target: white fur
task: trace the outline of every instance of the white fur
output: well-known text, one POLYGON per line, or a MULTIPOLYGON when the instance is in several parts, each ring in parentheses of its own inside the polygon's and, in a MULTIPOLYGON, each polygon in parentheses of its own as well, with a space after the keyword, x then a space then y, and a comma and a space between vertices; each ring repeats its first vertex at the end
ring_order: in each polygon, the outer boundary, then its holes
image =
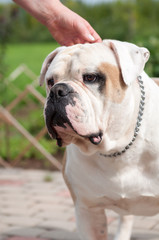
MULTIPOLYGON (((74 142, 67 147, 67 159, 64 174, 71 191, 74 196, 77 224, 81 239, 86 240, 107 240, 106 221, 104 210, 105 208, 115 210, 121 217, 119 228, 115 240, 130 240, 132 224, 132 217, 128 215, 143 215, 150 216, 159 213, 159 107, 159 88, 146 74, 143 70, 145 63, 148 59, 149 53, 147 49, 138 47, 132 44, 111 40, 105 40, 104 43, 89 45, 79 45, 64 49, 60 52, 50 65, 46 75, 46 81, 52 75, 57 76, 56 82, 68 82, 77 92, 81 92, 81 101, 78 106, 83 115, 87 111, 87 115, 88 121, 76 122, 75 125, 79 133, 86 130, 88 134, 92 129, 102 129, 104 133, 102 142, 97 146, 95 146, 85 139, 83 144, 78 144, 80 139, 69 132, 69 136, 73 136, 70 141, 74 142), (112 65, 120 67, 124 82, 128 85, 124 99, 121 103, 115 103, 107 101, 94 90, 89 91, 87 88, 82 88, 81 72, 86 70, 92 72, 99 64, 105 60, 112 65), (131 140, 132 138, 139 108, 140 95, 140 91, 137 79, 137 75, 141 75, 143 80, 146 94, 144 114, 140 131, 132 147, 122 155, 115 158, 103 157, 100 153, 106 154, 122 150, 131 140), (83 107, 85 111, 82 112, 81 104, 87 103, 83 107), (104 50, 107 57, 104 57, 104 50), (79 125, 82 130, 78 129, 79 125)), ((78 110, 68 105, 67 109, 69 117, 72 119, 71 112, 75 111, 74 115, 77 116, 78 110)))

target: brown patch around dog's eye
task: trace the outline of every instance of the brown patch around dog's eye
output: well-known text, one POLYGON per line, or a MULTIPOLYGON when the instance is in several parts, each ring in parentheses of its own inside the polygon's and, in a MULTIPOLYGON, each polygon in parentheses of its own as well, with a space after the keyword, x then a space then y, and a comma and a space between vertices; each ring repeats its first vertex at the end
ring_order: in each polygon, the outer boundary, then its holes
POLYGON ((105 92, 107 98, 113 102, 118 103, 122 102, 123 99, 125 95, 125 90, 126 92, 127 87, 122 78, 122 76, 120 70, 117 66, 113 66, 112 64, 107 63, 103 63, 99 66, 98 70, 107 76, 107 80, 106 80, 104 92, 105 92))
POLYGON ((87 85, 89 84, 89 85, 93 84, 97 84, 99 92, 103 92, 102 91, 105 85, 106 76, 100 72, 97 71, 96 73, 89 73, 83 74, 83 83, 87 85))

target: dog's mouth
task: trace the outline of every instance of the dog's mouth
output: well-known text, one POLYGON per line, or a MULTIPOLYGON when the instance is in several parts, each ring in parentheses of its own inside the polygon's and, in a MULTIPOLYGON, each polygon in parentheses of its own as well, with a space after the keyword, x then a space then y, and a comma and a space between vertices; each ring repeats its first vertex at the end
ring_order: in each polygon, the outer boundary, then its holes
POLYGON ((80 137, 87 139, 93 144, 95 145, 99 145, 101 143, 103 134, 102 133, 100 130, 98 133, 94 133, 89 135, 80 135, 73 127, 68 121, 64 121, 60 120, 61 125, 60 123, 59 125, 59 120, 58 119, 58 124, 54 122, 56 122, 54 116, 50 117, 46 117, 45 120, 48 131, 50 135, 53 139, 56 139, 57 143, 58 146, 61 147, 63 146, 63 142, 64 142, 57 132, 56 127, 60 126, 61 127, 63 128, 63 132, 65 132, 65 130, 67 135, 67 127, 66 125, 70 125, 69 126, 72 130, 72 135, 76 134, 80 137))
POLYGON ((103 136, 102 132, 100 132, 96 134, 90 134, 92 135, 88 137, 91 143, 94 143, 92 144, 97 145, 101 143, 102 139, 102 134, 103 136))
POLYGON ((59 107, 58 109, 54 108, 56 107, 56 105, 48 103, 46 108, 45 109, 45 120, 46 126, 51 137, 51 138, 56 139, 57 143, 58 146, 61 147, 69 144, 70 143, 71 143, 72 138, 80 137, 86 139, 95 145, 99 145, 101 143, 103 135, 102 131, 99 131, 97 132, 84 135, 79 133, 77 129, 74 128, 72 124, 65 111, 65 108, 63 107, 59 107), (65 137, 66 135, 66 139, 65 137))

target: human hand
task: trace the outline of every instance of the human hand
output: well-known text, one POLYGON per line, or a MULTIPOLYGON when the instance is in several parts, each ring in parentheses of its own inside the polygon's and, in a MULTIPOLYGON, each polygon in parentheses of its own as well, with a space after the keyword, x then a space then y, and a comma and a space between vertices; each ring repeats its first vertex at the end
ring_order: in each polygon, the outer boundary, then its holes
POLYGON ((25 0, 12 0, 15 2, 25 9, 27 11, 39 21, 47 27, 55 40, 61 45, 69 46, 74 44, 81 43, 87 43, 100 42, 102 41, 98 34, 95 31, 87 21, 66 7, 58 0, 29 0, 31 1, 25 0))
POLYGON ((47 26, 53 37, 60 45, 70 46, 71 45, 79 43, 87 43, 100 42, 102 41, 100 37, 86 20, 81 17, 63 5, 59 2, 57 2, 56 9, 51 19, 47 22, 47 26))

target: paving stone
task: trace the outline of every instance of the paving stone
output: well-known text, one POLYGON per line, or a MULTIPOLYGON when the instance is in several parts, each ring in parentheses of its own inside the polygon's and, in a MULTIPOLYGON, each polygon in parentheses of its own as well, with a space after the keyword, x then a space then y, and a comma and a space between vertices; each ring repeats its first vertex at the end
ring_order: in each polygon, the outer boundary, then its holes
MULTIPOLYGON (((2 223, 1 219, 0 221, 0 233, 4 232, 6 231, 8 226, 7 225, 7 224, 2 223)), ((0 217, 1 218, 1 214, 0 217)), ((0 235, 1 235, 2 234, 0 234, 0 235)))
POLYGON ((3 169, 0 173, 0 180, 6 180, 9 181, 7 180, 16 181, 21 180, 20 176, 17 174, 15 174, 14 168, 13 171, 5 170, 3 172, 3 169))
POLYGON ((41 234, 45 232, 45 230, 44 229, 36 228, 16 228, 18 229, 14 229, 8 232, 7 235, 12 236, 28 237, 40 237, 41 234))
POLYGON ((41 202, 39 203, 38 203, 37 207, 39 210, 40 211, 49 211, 49 209, 52 213, 54 210, 65 211, 68 209, 68 207, 63 204, 63 205, 59 203, 61 202, 56 203, 52 204, 54 203, 50 204, 49 204, 41 202))
POLYGON ((38 225, 41 226, 43 228, 50 229, 57 228, 66 229, 64 230, 74 231, 76 228, 76 226, 75 222, 68 221, 58 220, 50 219, 48 220, 43 221, 38 225))
POLYGON ((49 211, 43 211, 39 213, 37 213, 36 217, 47 220, 52 220, 50 219, 59 220, 68 220, 74 217, 73 216, 72 214, 68 212, 63 212, 65 211, 60 209, 56 209, 52 210, 52 209, 49 211))
POLYGON ((44 203, 49 204, 47 203, 53 204, 59 201, 55 198, 55 194, 52 194, 52 192, 49 193, 48 191, 47 194, 43 195, 41 193, 39 194, 32 194, 34 195, 30 194, 30 197, 33 199, 31 200, 42 202, 40 203, 44 203))
POLYGON ((3 194, 4 198, 6 196, 4 195, 10 194, 8 195, 13 194, 15 194, 15 192, 18 192, 19 195, 19 191, 20 193, 23 189, 21 185, 20 187, 14 186, 9 186, 1 187, 1 184, 0 186, 0 193, 3 194))
POLYGON ((4 207, 13 207, 11 206, 15 207, 18 206, 19 207, 28 205, 27 204, 27 203, 23 201, 18 202, 20 201, 12 201, 11 198, 7 198, 5 199, 4 197, 2 205, 4 207))
POLYGON ((6 237, 3 235, 1 235, 0 238, 0 240, 6 240, 6 237))
POLYGON ((20 217, 14 216, 4 216, 3 218, 3 222, 6 224, 13 225, 17 224, 15 225, 20 226, 25 226, 29 227, 27 226, 33 227, 31 226, 39 225, 37 224, 41 221, 39 219, 34 217, 33 219, 33 217, 21 216, 23 217, 19 216, 20 217))
POLYGON ((159 240, 159 232, 153 231, 149 231, 145 229, 143 230, 134 230, 132 236, 132 240, 159 240))
MULTIPOLYGON (((46 240, 63 240, 63 235, 65 240, 76 240, 70 231, 74 231, 76 227, 74 209, 73 203, 61 173, 38 170, 33 170, 13 169, 9 170, 0 168, 0 240, 7 240, 7 236, 10 236, 9 240, 42 240, 38 238, 43 238, 46 240), (20 228, 22 236, 14 235, 16 238, 21 237, 21 239, 12 239, 13 235, 7 235, 10 233, 20 228), (45 182, 44 178, 49 175, 53 179, 52 182, 45 182), (60 229, 55 231, 55 228, 60 229), (69 234, 71 234, 71 239, 69 235, 69 234)), ((159 240, 159 214, 151 218, 143 217, 135 218, 135 221, 133 231, 133 238, 130 240, 159 240)), ((113 240, 113 236, 117 229, 118 221, 117 222, 118 215, 112 211, 105 211, 108 218, 109 232, 109 240, 113 240)))
POLYGON ((35 215, 36 211, 37 212, 36 210, 31 208, 29 210, 28 207, 25 206, 18 208, 18 206, 14 207, 10 207, 9 205, 9 207, 1 209, 0 212, 2 215, 10 216, 10 215, 14 216, 12 215, 21 216, 30 216, 35 215))
POLYGON ((26 237, 22 237, 17 236, 13 237, 10 237, 5 240, 49 240, 47 239, 38 238, 26 237))
POLYGON ((29 191, 34 194, 39 194, 43 196, 45 196, 45 193, 48 193, 49 190, 51 193, 52 188, 52 184, 42 183, 34 183, 33 185, 33 183, 26 186, 29 188, 30 188, 29 191))
POLYGON ((47 238, 55 240, 79 240, 78 234, 75 232, 71 232, 64 230, 52 230, 54 231, 49 231, 44 234, 44 237, 47 238))

